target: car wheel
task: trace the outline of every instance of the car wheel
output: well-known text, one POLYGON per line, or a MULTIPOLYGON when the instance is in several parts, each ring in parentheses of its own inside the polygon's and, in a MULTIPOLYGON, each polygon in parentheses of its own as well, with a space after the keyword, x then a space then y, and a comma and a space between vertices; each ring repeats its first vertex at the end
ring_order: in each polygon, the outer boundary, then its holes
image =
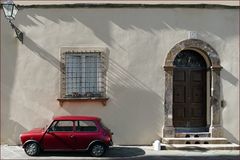
POLYGON ((101 156, 105 153, 106 149, 105 145, 104 145, 100 143, 96 143, 95 145, 94 143, 92 147, 91 145, 90 151, 89 149, 91 156, 97 157, 100 157, 101 156))
POLYGON ((37 143, 31 142, 27 144, 26 145, 24 149, 26 154, 30 156, 35 156, 39 154, 40 152, 40 147, 37 143))

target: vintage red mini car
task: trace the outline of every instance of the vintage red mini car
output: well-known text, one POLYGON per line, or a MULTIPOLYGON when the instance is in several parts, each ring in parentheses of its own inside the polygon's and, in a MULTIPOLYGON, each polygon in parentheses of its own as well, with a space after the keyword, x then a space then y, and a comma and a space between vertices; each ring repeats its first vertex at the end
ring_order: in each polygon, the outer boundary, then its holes
POLYGON ((52 123, 48 127, 44 128, 37 128, 22 134, 20 136, 21 141, 24 149, 27 155, 32 156, 36 156, 42 151, 89 151, 90 154, 97 157, 102 156, 108 148, 108 147, 112 145, 112 134, 110 130, 106 127, 102 123, 100 118, 95 117, 77 116, 57 116, 59 117, 54 117, 52 123))

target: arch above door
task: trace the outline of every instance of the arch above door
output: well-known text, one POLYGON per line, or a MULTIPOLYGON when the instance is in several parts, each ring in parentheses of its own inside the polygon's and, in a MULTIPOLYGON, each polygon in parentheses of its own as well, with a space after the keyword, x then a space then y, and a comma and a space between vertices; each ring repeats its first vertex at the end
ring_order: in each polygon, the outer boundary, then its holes
POLYGON ((210 124, 209 131, 212 137, 221 137, 222 132, 220 122, 220 71, 222 67, 220 65, 220 60, 218 55, 216 51, 207 43, 201 40, 195 39, 189 39, 180 42, 173 47, 168 53, 166 58, 164 67, 165 73, 165 98, 164 105, 165 113, 163 132, 163 137, 175 137, 175 129, 173 125, 173 77, 174 61, 178 53, 179 53, 183 50, 193 50, 200 54, 204 59, 206 63, 208 69, 210 73, 209 82, 210 102, 209 107, 210 105, 210 124))

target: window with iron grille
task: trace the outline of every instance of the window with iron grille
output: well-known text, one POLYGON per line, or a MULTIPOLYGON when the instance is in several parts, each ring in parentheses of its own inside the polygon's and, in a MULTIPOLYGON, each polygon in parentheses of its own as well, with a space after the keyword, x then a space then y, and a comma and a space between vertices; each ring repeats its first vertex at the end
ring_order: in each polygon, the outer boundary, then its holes
POLYGON ((86 50, 72 51, 67 51, 62 53, 62 59, 63 65, 62 69, 61 98, 86 98, 97 97, 102 98, 106 97, 106 87, 105 83, 106 75, 106 56, 104 51, 98 50, 86 50))

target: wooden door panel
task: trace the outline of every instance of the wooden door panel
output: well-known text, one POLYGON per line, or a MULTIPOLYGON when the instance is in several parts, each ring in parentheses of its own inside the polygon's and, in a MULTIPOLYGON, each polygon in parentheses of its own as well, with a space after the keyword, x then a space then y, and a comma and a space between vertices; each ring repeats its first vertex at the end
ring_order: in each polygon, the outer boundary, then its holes
POLYGON ((173 80, 176 81, 181 81, 185 82, 186 80, 186 71, 182 70, 177 70, 177 73, 176 71, 173 77, 173 80))
POLYGON ((203 96, 202 87, 201 85, 195 85, 191 87, 191 103, 200 103, 201 105, 203 98, 202 100, 203 96))
POLYGON ((199 71, 191 71, 191 81, 194 82, 198 82, 202 83, 202 77, 203 79, 202 75, 202 71, 201 70, 199 71))
POLYGON ((181 106, 176 106, 174 111, 173 116, 178 119, 180 118, 181 119, 186 117, 185 114, 185 110, 184 106, 180 105, 181 106))
POLYGON ((174 103, 186 103, 186 86, 184 85, 175 85, 174 88, 173 95, 174 103))
POLYGON ((206 125, 206 93, 205 89, 206 85, 205 79, 206 73, 204 70, 196 70, 189 68, 184 68, 179 69, 179 68, 174 70, 173 77, 174 77, 173 82, 173 123, 175 127, 202 127, 206 125))
POLYGON ((192 118, 199 118, 200 116, 200 118, 204 116, 204 111, 203 113, 202 107, 192 107, 191 110, 191 114, 192 118))
POLYGON ((187 83, 187 74, 185 70, 177 70, 175 71, 174 72, 173 80, 174 78, 173 92, 173 102, 174 106, 173 111, 173 120, 174 126, 183 126, 186 120, 184 119, 186 118, 188 113, 187 112, 186 108, 187 98, 187 87, 186 89, 187 83))

